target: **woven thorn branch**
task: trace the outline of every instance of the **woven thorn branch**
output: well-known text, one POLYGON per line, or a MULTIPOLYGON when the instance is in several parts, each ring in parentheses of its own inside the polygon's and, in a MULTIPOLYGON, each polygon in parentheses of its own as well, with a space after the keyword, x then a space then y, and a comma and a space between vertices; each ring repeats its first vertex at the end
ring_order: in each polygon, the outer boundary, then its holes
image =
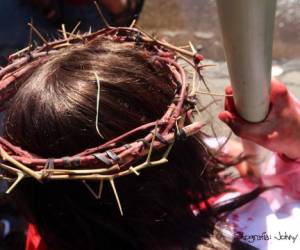
POLYGON ((6 193, 10 193, 24 178, 32 178, 42 183, 54 180, 74 180, 81 181, 96 199, 100 199, 104 182, 109 181, 122 216, 123 211, 115 183, 115 179, 131 174, 139 176, 142 169, 162 165, 168 161, 168 156, 176 140, 184 139, 198 133, 204 125, 199 122, 191 122, 187 125, 188 121, 186 118, 194 109, 196 92, 195 87, 195 75, 202 76, 200 71, 205 65, 200 66, 203 57, 196 52, 191 44, 192 51, 186 50, 155 38, 143 31, 134 27, 135 22, 129 27, 113 27, 109 26, 93 33, 80 34, 75 32, 79 24, 69 34, 62 25, 63 39, 47 42, 36 28, 30 23, 31 32, 36 32, 44 44, 34 49, 30 43, 28 47, 9 56, 10 64, 4 68, 0 70, 0 110, 5 110, 17 90, 14 82, 29 70, 38 66, 46 61, 48 57, 59 53, 62 49, 72 46, 80 46, 96 38, 110 39, 119 42, 131 42, 144 47, 145 53, 151 54, 154 60, 167 65, 172 73, 174 79, 173 84, 176 91, 173 99, 165 113, 159 120, 147 123, 94 148, 90 148, 73 156, 67 156, 55 159, 46 159, 33 154, 12 144, 0 136, 0 154, 1 160, 0 167, 4 174, 0 175, 0 179, 12 182, 6 193), (184 57, 195 70, 194 78, 191 91, 186 81, 186 75, 184 69, 175 61, 180 57, 184 57), (126 138, 142 131, 147 132, 145 137, 127 144, 123 143, 126 138), (159 160, 151 160, 154 151, 161 151, 165 148, 159 160), (89 186, 89 181, 99 181, 99 187, 96 192, 89 186), (133 164, 142 159, 146 160, 138 165, 133 164))

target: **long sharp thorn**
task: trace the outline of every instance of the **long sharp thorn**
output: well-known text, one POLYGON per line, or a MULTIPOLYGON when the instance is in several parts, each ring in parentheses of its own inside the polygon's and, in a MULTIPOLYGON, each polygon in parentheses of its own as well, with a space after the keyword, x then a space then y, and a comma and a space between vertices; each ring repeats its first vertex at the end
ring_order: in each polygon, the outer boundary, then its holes
POLYGON ((73 29, 70 34, 71 36, 74 35, 75 31, 77 30, 81 23, 81 21, 79 21, 73 29))
POLYGON ((197 75, 196 71, 193 71, 192 87, 192 89, 190 93, 191 96, 194 96, 196 92, 196 73, 197 75))
POLYGON ((135 18, 130 25, 129 28, 134 28, 135 25, 137 20, 135 18))
POLYGON ((110 26, 103 13, 101 10, 101 9, 97 1, 94 1, 95 6, 100 17, 104 23, 106 27, 106 28, 110 28, 110 26))
MULTIPOLYGON (((197 70, 197 73, 199 78, 203 83, 208 92, 212 92, 211 91, 202 75, 200 72, 200 70, 197 70)), ((212 100, 215 101, 217 100, 215 98, 212 94, 211 96, 212 100)))
POLYGON ((29 32, 28 47, 30 49, 28 49, 30 53, 32 46, 32 35, 33 31, 32 27, 33 23, 33 19, 31 18, 30 20, 31 26, 29 26, 29 32))
POLYGON ((99 188, 97 194, 85 180, 82 181, 85 186, 94 197, 96 199, 100 199, 101 197, 102 192, 103 188, 103 180, 100 181, 99 186, 99 188))
POLYGON ((190 48, 190 45, 185 45, 181 46, 178 46, 178 47, 183 49, 190 48))
POLYGON ((21 171, 15 168, 2 163, 0 163, 0 167, 5 170, 9 172, 14 174, 18 174, 20 171, 21 173, 21 171))
POLYGON ((193 54, 197 54, 197 52, 194 46, 191 41, 189 41, 189 45, 191 49, 193 54))
POLYGON ((209 95, 223 97, 231 97, 234 95, 229 95, 218 93, 209 92, 198 90, 197 89, 196 94, 200 94, 209 95))
POLYGON ((42 35, 33 25, 34 24, 28 23, 28 25, 32 28, 33 32, 35 32, 39 38, 43 41, 46 46, 48 46, 48 42, 47 41, 42 35))
MULTIPOLYGON (((61 27, 62 27, 62 31, 64 39, 67 40, 68 40, 68 37, 66 31, 65 24, 62 24, 61 27)), ((67 41, 67 42, 68 42, 69 41, 67 41)))
POLYGON ((9 155, 8 154, 1 146, 0 148, 0 152, 1 158, 5 161, 7 161, 11 163, 17 167, 18 169, 22 171, 28 175, 29 175, 33 177, 39 181, 41 181, 42 177, 41 175, 37 173, 33 170, 29 168, 21 163, 17 161, 9 155))
POLYGON ((157 132, 158 126, 158 124, 156 123, 153 136, 151 142, 149 150, 146 161, 149 165, 150 162, 151 156, 152 155, 153 147, 157 132))
POLYGON ((100 199, 101 199, 103 188, 104 181, 102 179, 99 183, 99 188, 97 196, 99 200, 100 199))
POLYGON ((174 141, 173 143, 169 145, 167 149, 163 155, 162 159, 163 157, 163 159, 167 159, 168 156, 174 144, 174 141))
POLYGON ((6 192, 6 194, 9 194, 17 185, 24 177, 24 174, 21 172, 20 171, 17 175, 17 179, 15 181, 9 188, 6 192))
POLYGON ((121 216, 123 216, 123 212, 119 197, 115 186, 113 178, 112 178, 109 180, 115 196, 118 206, 121 216))

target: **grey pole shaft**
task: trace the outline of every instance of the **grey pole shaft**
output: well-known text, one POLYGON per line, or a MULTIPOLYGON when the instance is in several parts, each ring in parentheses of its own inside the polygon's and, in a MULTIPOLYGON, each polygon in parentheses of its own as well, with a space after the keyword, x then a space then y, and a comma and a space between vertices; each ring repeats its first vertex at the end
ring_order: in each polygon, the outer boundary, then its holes
MULTIPOLYGON (((259 122, 265 119, 269 109, 269 99, 271 72, 273 31, 276 6, 276 0, 217 0, 218 10, 221 27, 226 59, 228 66, 231 82, 234 94, 234 100, 237 111, 241 117, 250 122, 259 122)), ((255 176, 259 178, 261 176, 262 162, 264 161, 266 154, 262 147, 248 141, 243 140, 244 149, 246 154, 251 155, 255 155, 254 159, 248 161, 247 164, 253 171, 255 176)))
POLYGON ((238 113, 246 120, 252 122, 257 122, 261 121, 266 117, 269 107, 269 96, 271 72, 272 52, 273 30, 276 5, 276 0, 217 0, 220 21, 225 52, 227 62, 234 94, 234 100, 238 113))

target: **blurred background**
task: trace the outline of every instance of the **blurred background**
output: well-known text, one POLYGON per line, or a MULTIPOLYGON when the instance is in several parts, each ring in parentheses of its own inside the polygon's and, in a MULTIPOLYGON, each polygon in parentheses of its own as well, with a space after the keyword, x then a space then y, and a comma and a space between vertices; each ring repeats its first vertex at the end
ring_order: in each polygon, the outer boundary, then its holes
MULTIPOLYGON (((221 41, 221 36, 219 26, 215 0, 171 0, 167 1, 157 0, 146 0, 140 19, 140 24, 144 29, 158 34, 168 40, 180 44, 185 44, 189 41, 191 41, 200 48, 202 48, 203 54, 208 58, 219 61, 224 59, 221 41)), ((300 57, 300 0, 277 0, 277 8, 274 41, 274 52, 273 54, 275 59, 291 59, 300 57)))
MULTIPOLYGON (((171 0, 167 1, 157 0, 150 0, 145 2, 143 10, 140 17, 140 26, 147 31, 156 34, 160 37, 177 45, 187 45, 190 40, 211 64, 212 60, 217 66, 207 69, 204 73, 208 79, 207 80, 213 84, 219 86, 219 80, 222 79, 228 83, 228 75, 226 66, 223 62, 224 56, 215 0, 171 0)), ((276 20, 274 34, 273 59, 273 75, 286 83, 299 98, 300 96, 300 4, 300 0, 277 0, 277 5, 276 20)))
MULTIPOLYGON (((187 45, 190 40, 197 49, 205 58, 204 64, 211 64, 215 66, 205 68, 202 72, 206 81, 212 92, 223 94, 225 85, 226 87, 230 82, 224 55, 216 4, 216 0, 171 0, 167 1, 157 0, 150 0, 145 2, 143 10, 140 16, 139 25, 144 29, 149 32, 157 35, 160 39, 164 39, 176 45, 187 45)), ((300 0, 277 0, 277 7, 274 34, 272 76, 277 78, 286 84, 291 92, 300 100, 300 0)), ((223 97, 215 97, 218 101, 207 110, 201 119, 210 120, 214 130, 217 135, 225 135, 230 132, 225 125, 218 121, 217 115, 223 108, 223 97)), ((211 96, 202 95, 198 98, 204 105, 212 101, 211 96)), ((212 134, 211 128, 208 128, 208 133, 212 134)), ((203 86, 202 90, 206 90, 203 86)))

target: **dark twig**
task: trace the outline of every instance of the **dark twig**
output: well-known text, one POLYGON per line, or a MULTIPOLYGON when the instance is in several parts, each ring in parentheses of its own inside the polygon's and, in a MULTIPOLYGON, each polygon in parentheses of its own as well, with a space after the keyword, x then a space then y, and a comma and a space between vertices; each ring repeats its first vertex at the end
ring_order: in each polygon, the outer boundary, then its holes
POLYGON ((100 17, 104 24, 105 24, 106 28, 110 28, 111 27, 105 17, 97 1, 94 1, 94 4, 100 17))

